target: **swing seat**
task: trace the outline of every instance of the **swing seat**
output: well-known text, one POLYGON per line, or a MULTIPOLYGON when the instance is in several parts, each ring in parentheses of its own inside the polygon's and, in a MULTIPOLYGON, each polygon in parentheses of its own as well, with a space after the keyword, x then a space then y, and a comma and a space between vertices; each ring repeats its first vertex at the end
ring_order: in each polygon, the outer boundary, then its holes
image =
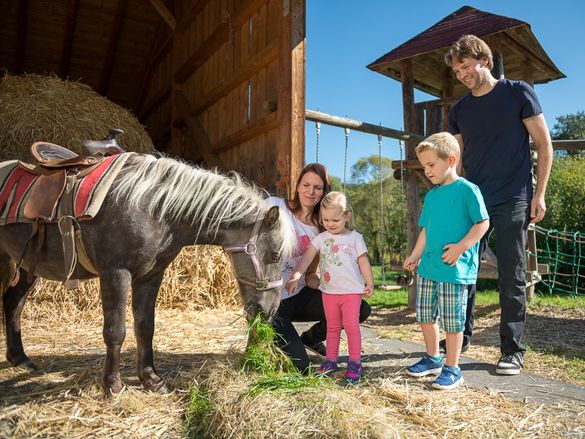
POLYGON ((384 291, 395 291, 403 289, 403 287, 399 285, 392 285, 382 284, 384 285, 380 285, 379 288, 380 289, 384 291))

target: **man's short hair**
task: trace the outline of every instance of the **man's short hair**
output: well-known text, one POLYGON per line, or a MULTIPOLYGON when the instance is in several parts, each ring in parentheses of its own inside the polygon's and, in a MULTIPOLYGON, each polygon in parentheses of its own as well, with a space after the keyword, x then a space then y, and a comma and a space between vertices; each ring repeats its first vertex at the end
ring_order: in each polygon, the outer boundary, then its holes
POLYGON ((457 139, 451 134, 447 132, 439 132, 428 137, 417 145, 415 149, 417 156, 422 152, 427 151, 435 151, 439 157, 446 160, 449 156, 454 155, 459 161, 460 155, 460 148, 457 139))
POLYGON ((453 61, 462 62, 464 57, 468 57, 479 60, 485 57, 488 59, 488 63, 487 67, 491 70, 493 67, 493 57, 492 52, 488 45, 481 39, 474 35, 464 35, 457 40, 456 42, 452 44, 445 56, 445 62, 449 67, 453 67, 453 61))

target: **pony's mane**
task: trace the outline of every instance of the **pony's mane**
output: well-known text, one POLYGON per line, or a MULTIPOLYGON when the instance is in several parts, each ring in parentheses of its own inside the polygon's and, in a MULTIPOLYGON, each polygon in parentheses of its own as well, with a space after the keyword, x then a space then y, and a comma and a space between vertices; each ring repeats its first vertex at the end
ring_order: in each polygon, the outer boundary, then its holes
MULTIPOLYGON (((204 230, 214 237, 221 226, 236 222, 255 219, 257 214, 264 215, 267 209, 264 201, 267 195, 265 191, 246 181, 238 174, 234 172, 227 177, 216 170, 204 170, 167 157, 157 158, 151 155, 134 154, 128 161, 120 173, 113 194, 117 202, 122 202, 135 207, 144 205, 148 213, 161 220, 176 221, 185 220, 198 226, 196 237, 204 230)), ((283 255, 293 254, 296 244, 296 237, 292 223, 285 215, 281 214, 279 223, 283 239, 280 250, 283 255)))

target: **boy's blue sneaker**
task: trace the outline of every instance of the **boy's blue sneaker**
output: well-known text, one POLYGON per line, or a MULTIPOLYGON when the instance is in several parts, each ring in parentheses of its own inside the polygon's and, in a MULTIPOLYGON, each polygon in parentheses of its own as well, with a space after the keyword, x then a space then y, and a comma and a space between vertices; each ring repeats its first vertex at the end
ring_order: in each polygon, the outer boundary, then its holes
POLYGON ((353 360, 348 362, 347 369, 346 373, 344 378, 346 382, 351 383, 358 383, 361 379, 363 367, 361 363, 353 360))
POLYGON ((423 377, 432 374, 440 374, 443 368, 443 364, 442 361, 436 361, 428 355, 426 355, 416 363, 406 368, 406 373, 411 376, 416 377, 423 377))
POLYGON ((324 377, 322 376, 330 377, 334 372, 338 370, 338 366, 336 362, 332 360, 326 359, 321 365, 318 372, 317 376, 319 376, 324 377))
POLYGON ((440 376, 435 379, 432 384, 433 388, 441 390, 448 390, 456 388, 464 383, 464 379, 462 375, 461 370, 458 368, 448 366, 444 366, 440 375, 440 376))

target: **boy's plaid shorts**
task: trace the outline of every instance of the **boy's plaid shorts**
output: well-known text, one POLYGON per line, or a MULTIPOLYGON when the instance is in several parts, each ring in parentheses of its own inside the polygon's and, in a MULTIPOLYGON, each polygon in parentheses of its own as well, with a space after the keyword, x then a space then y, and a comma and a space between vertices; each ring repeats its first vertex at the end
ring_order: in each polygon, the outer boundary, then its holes
POLYGON ((418 276, 418 288, 416 302, 416 320, 423 323, 430 322, 436 322, 440 316, 440 326, 446 332, 463 332, 466 318, 467 296, 468 296, 467 285, 433 281, 427 278, 418 276))

